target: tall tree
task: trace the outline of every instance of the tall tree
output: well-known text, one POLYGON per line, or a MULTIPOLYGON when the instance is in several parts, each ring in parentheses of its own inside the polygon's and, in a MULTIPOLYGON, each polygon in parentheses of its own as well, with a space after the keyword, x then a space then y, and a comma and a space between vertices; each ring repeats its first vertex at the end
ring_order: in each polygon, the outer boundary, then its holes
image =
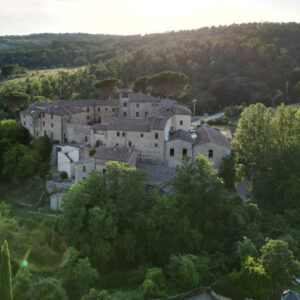
POLYGON ((116 88, 120 86, 121 85, 121 81, 119 79, 115 78, 107 78, 105 79, 95 83, 94 86, 94 87, 100 94, 102 96, 106 98, 112 97, 115 92, 116 92, 116 88))
POLYGON ((273 111, 271 109, 267 109, 263 104, 257 103, 259 104, 253 105, 243 111, 240 120, 239 119, 237 130, 235 134, 236 139, 232 143, 232 147, 238 161, 242 163, 249 169, 256 166, 258 156, 259 157, 266 157, 269 155, 269 151, 271 147, 274 143, 274 133, 271 129, 272 125, 271 123, 274 115, 273 111))
POLYGON ((179 72, 165 71, 160 73, 159 73, 152 76, 148 79, 148 82, 152 89, 154 93, 156 93, 162 96, 167 97, 179 98, 183 96, 189 91, 190 87, 189 82, 189 77, 184 74, 179 72))
POLYGON ((1 251, 1 255, 0 276, 0 299, 3 300, 13 300, 13 294, 12 285, 11 272, 10 255, 7 241, 5 240, 2 246, 1 251))
POLYGON ((27 102, 30 98, 30 97, 27 93, 14 91, 16 92, 11 92, 7 94, 4 95, 4 101, 6 105, 11 111, 15 113, 16 120, 17 118, 17 113, 27 102))

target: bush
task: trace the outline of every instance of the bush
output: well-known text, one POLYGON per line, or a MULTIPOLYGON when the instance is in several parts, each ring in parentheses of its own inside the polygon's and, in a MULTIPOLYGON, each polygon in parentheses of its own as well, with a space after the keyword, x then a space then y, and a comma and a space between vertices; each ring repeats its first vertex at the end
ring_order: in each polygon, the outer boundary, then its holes
POLYGON ((52 179, 52 175, 50 174, 46 174, 45 179, 47 181, 52 179))
POLYGON ((66 171, 62 171, 60 174, 60 177, 64 179, 69 177, 68 176, 68 175, 66 171))
POLYGON ((95 154, 96 150, 95 149, 91 149, 90 151, 89 149, 89 155, 92 156, 95 154))

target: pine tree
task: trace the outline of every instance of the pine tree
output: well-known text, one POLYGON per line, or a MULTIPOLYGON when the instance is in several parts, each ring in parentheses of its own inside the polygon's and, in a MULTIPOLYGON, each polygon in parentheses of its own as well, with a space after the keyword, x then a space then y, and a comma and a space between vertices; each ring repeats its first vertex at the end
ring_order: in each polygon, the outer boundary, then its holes
POLYGON ((3 300, 12 300, 13 298, 12 284, 11 275, 10 254, 9 252, 8 245, 7 241, 5 240, 2 246, 1 251, 1 255, 0 276, 0 299, 3 300))

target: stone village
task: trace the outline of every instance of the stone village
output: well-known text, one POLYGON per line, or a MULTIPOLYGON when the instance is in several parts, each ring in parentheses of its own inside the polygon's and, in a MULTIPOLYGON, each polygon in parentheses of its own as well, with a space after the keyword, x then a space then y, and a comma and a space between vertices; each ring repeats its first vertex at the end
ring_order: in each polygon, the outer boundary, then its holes
MULTIPOLYGON (((134 93, 128 89, 120 89, 118 99, 101 100, 97 99, 75 100, 59 100, 46 103, 34 103, 20 113, 22 125, 28 129, 33 137, 37 138, 43 135, 47 135, 56 142, 53 148, 54 162, 60 172, 65 171, 74 184, 80 182, 93 170, 105 173, 106 162, 113 161, 123 162, 144 170, 148 173, 148 185, 155 185, 164 191, 168 190, 168 181, 175 175, 175 167, 180 164, 184 156, 195 158, 199 153, 206 156, 213 163, 216 169, 219 165, 222 157, 230 154, 231 148, 230 143, 220 130, 204 124, 195 128, 191 127, 191 111, 186 107, 178 104, 172 99, 162 99, 141 93, 134 93)), ((64 193, 54 193, 51 197, 51 208, 58 210, 64 193)))

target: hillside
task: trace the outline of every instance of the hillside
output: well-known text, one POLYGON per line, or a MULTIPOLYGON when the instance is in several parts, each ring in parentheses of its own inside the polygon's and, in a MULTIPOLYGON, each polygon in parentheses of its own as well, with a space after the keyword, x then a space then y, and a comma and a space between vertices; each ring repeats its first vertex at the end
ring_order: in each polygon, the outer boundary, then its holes
MULTIPOLYGON (((213 112, 232 104, 248 104, 262 102, 268 106, 277 105, 283 102, 290 103, 299 102, 300 94, 300 23, 250 23, 246 24, 203 28, 196 30, 173 32, 168 33, 130 36, 115 36, 76 34, 68 34, 56 35, 49 34, 20 37, 10 37, 10 41, 27 40, 29 44, 24 44, 0 50, 0 67, 9 64, 15 64, 30 69, 76 67, 89 65, 88 73, 94 78, 91 82, 109 77, 115 77, 121 79, 125 87, 131 85, 139 76, 149 76, 167 70, 181 72, 188 76, 191 86, 191 91, 179 100, 191 107, 191 99, 198 98, 197 107, 198 112, 213 112)), ((42 95, 51 99, 53 96, 45 94, 42 95)), ((84 95, 95 96, 89 92, 84 95)), ((70 91, 69 96, 75 91, 70 91)))

